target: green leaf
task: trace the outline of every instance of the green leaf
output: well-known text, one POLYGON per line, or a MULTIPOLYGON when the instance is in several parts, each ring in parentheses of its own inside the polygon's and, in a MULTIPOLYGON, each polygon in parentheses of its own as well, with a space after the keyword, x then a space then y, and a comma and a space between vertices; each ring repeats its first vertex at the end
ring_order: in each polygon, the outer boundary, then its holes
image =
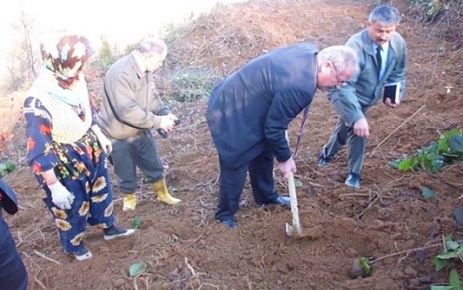
POLYGON ((139 275, 145 272, 147 268, 147 266, 145 263, 141 262, 137 262, 137 263, 132 264, 129 269, 129 273, 130 277, 134 277, 139 275))
POLYGON ((364 277, 368 277, 371 276, 372 272, 372 270, 369 262, 367 258, 363 257, 362 256, 359 260, 361 269, 362 269, 362 273, 364 277))
POLYGON ((135 229, 137 229, 141 227, 142 223, 142 219, 137 216, 138 217, 135 217, 132 221, 132 227, 135 229))
POLYGON ((458 257, 458 253, 453 251, 448 251, 450 252, 443 253, 438 255, 436 258, 441 259, 452 259, 458 257))
POLYGON ((435 267, 436 272, 440 271, 446 268, 450 265, 450 261, 445 259, 434 258, 433 260, 435 267))
POLYGON ((436 151, 439 152, 448 152, 449 150, 448 137, 441 135, 437 142, 437 146, 436 151))
POLYGON ((5 162, 0 163, 0 177, 3 177, 9 173, 13 172, 16 168, 16 164, 13 163, 9 161, 5 162))
POLYGON ((416 161, 416 157, 412 156, 412 157, 407 158, 398 163, 398 169, 401 171, 408 171, 413 169, 417 162, 416 161))
POLYGON ((454 241, 448 241, 444 244, 446 244, 446 248, 449 250, 453 250, 452 251, 457 249, 461 246, 460 245, 458 242, 454 241))
POLYGON ((294 184, 296 188, 302 187, 303 185, 302 181, 298 180, 299 179, 294 179, 294 184))
POLYGON ((431 141, 427 147, 417 150, 415 154, 405 158, 396 160, 388 163, 390 166, 401 171, 417 171, 428 170, 433 173, 441 172, 442 168, 456 160, 463 160, 463 137, 462 130, 458 128, 446 131, 440 135, 437 141, 431 141))
POLYGON ((445 242, 453 241, 453 235, 451 234, 449 234, 444 237, 445 242))
POLYGON ((436 194, 433 191, 426 187, 421 187, 422 194, 425 199, 430 199, 435 198, 436 194))
POLYGON ((435 156, 432 156, 435 158, 431 159, 431 164, 430 168, 431 172, 436 173, 437 173, 441 170, 444 165, 444 160, 443 156, 439 155, 435 156))
POLYGON ((450 285, 455 286, 460 286, 461 284, 460 278, 457 271, 454 269, 453 269, 450 271, 449 280, 450 285))
POLYGON ((392 161, 388 163, 392 168, 397 169, 398 169, 399 165, 401 161, 402 160, 398 159, 393 161, 392 161))
POLYGON ((454 287, 450 286, 436 286, 432 285, 430 290, 455 290, 454 287))
POLYGON ((463 135, 454 135, 449 138, 449 146, 452 152, 463 152, 463 135))
POLYGON ((425 149, 423 153, 425 154, 429 154, 430 152, 434 152, 438 151, 438 143, 434 141, 432 141, 429 146, 425 149))
POLYGON ((443 138, 449 139, 451 136, 456 135, 462 134, 461 129, 457 128, 453 129, 446 131, 443 133, 442 134, 443 138))
POLYGON ((11 162, 6 162, 6 169, 8 172, 9 173, 14 171, 15 169, 16 171, 16 164, 11 162))
POLYGON ((453 212, 456 222, 460 225, 463 225, 463 208, 456 208, 453 212))

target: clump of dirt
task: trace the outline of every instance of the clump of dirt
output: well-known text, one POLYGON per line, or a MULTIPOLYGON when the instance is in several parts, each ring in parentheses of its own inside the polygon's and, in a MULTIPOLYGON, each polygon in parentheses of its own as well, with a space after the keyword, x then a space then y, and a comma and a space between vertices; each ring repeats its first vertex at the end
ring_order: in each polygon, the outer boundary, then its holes
MULTIPOLYGON (((157 202, 148 185, 140 181, 138 193, 142 200, 135 212, 122 212, 121 193, 115 187, 115 211, 119 225, 130 226, 135 218, 142 221, 139 232, 131 239, 105 243, 99 230, 89 228, 85 243, 94 254, 94 259, 81 263, 73 261, 62 252, 51 218, 40 198, 38 186, 23 161, 18 171, 4 178, 18 192, 21 209, 17 215, 7 218, 30 276, 30 289, 374 289, 428 289, 428 284, 448 281, 445 272, 435 275, 432 260, 439 249, 431 249, 411 255, 386 259, 376 266, 371 277, 352 280, 348 277, 352 262, 357 257, 377 257, 431 243, 450 233, 459 238, 463 233, 452 217, 453 208, 462 205, 461 162, 450 166, 438 174, 400 172, 388 166, 387 162, 414 152, 439 136, 446 128, 463 126, 462 59, 461 50, 442 49, 443 39, 427 37, 420 24, 406 16, 400 30, 408 44, 409 58, 408 83, 406 97, 398 109, 390 110, 379 104, 370 110, 367 117, 372 128, 365 164, 361 190, 354 191, 343 184, 347 171, 346 151, 342 151, 331 165, 321 169, 317 165, 318 153, 334 127, 337 115, 323 93, 317 93, 311 109, 301 152, 294 158, 299 169, 295 177, 303 183, 297 190, 301 225, 307 237, 299 239, 286 236, 284 223, 291 222, 290 209, 283 207, 259 207, 253 202, 249 183, 242 194, 243 206, 237 214, 239 229, 231 230, 213 220, 217 198, 218 165, 216 152, 209 135, 205 118, 206 98, 199 98, 195 102, 171 103, 174 113, 181 117, 181 123, 167 140, 156 137, 164 161, 168 164, 167 179, 172 193, 184 201, 174 208, 157 202), (129 266, 138 261, 147 264, 147 272, 135 278, 128 275, 129 266), (426 186, 438 193, 435 199, 428 200, 421 197, 420 186, 426 186)), ((364 1, 349 0, 277 1, 261 1, 219 7, 180 30, 169 42, 170 55, 166 67, 158 73, 159 80, 168 79, 179 70, 203 69, 212 71, 215 77, 223 77, 254 57, 278 46, 301 41, 313 41, 320 47, 344 43, 350 35, 364 28, 369 10, 364 1)), ((297 118, 290 126, 290 138, 293 148, 301 119, 297 118)), ((283 195, 288 192, 285 180, 276 172, 276 187, 283 195)), ((101 76, 89 73, 95 94, 101 89, 101 76)), ((15 144, 25 144, 24 135, 16 134, 15 144)), ((164 84, 163 94, 168 97, 173 86, 164 84)))

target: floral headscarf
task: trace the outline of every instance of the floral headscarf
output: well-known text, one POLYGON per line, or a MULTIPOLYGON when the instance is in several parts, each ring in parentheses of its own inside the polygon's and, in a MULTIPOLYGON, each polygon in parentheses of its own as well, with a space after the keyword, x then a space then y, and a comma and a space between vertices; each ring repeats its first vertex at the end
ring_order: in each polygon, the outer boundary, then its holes
POLYGON ((58 80, 58 85, 64 89, 69 89, 75 80, 79 80, 79 74, 83 66, 94 53, 95 52, 90 45, 89 40, 85 37, 77 35, 66 35, 59 38, 58 42, 54 41, 46 43, 42 43, 40 47, 42 58, 47 69, 54 73, 54 77, 58 80))

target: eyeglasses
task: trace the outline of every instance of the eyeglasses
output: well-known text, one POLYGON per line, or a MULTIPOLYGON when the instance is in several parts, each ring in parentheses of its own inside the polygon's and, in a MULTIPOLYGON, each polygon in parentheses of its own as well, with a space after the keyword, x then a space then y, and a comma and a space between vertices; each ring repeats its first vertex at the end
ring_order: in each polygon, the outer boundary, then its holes
POLYGON ((347 81, 345 81, 339 78, 338 70, 337 70, 335 65, 332 62, 332 66, 334 70, 337 82, 337 86, 343 86, 347 84, 347 81))

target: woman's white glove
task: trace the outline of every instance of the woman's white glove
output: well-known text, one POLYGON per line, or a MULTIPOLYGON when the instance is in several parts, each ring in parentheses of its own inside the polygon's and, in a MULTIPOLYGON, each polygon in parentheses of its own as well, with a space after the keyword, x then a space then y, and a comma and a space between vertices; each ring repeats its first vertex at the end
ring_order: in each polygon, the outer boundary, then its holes
POLYGON ((71 205, 73 200, 73 197, 66 187, 65 187, 58 181, 53 184, 49 185, 48 186, 51 192, 52 198, 52 202, 58 207, 62 209, 71 209, 71 205))
POLYGON ((93 126, 92 129, 96 135, 101 146, 105 153, 109 155, 112 151, 112 142, 104 135, 99 127, 93 126))

